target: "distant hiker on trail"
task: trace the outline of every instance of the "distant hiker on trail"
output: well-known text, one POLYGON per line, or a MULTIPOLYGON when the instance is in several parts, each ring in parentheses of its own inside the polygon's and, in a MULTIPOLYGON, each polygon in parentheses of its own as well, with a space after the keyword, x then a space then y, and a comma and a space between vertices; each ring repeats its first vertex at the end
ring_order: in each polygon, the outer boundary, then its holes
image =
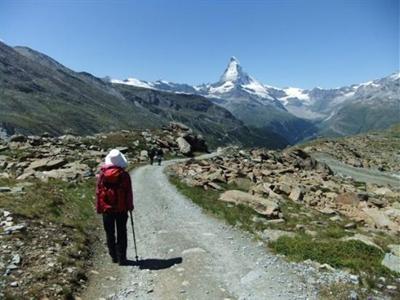
POLYGON ((156 150, 154 147, 150 149, 149 154, 150 161, 151 165, 153 165, 154 159, 154 158, 156 155, 156 150))
POLYGON ((163 152, 161 148, 158 148, 156 151, 156 155, 159 167, 161 164, 161 162, 163 158, 163 152))
POLYGON ((96 195, 96 209, 98 213, 103 215, 103 223, 106 234, 108 250, 113 262, 123 265, 127 263, 126 253, 127 249, 127 226, 128 213, 134 209, 133 202, 133 196, 130 175, 125 169, 128 164, 124 155, 118 149, 112 149, 105 158, 105 163, 102 167, 97 180, 96 195), (116 230, 116 238, 115 235, 115 228, 116 230))

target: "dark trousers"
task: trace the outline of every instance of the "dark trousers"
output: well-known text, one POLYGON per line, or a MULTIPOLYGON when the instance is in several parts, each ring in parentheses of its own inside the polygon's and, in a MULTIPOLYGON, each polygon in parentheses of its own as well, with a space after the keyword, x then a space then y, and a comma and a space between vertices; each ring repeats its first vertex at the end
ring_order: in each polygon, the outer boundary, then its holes
POLYGON ((127 223, 128 215, 126 211, 121 213, 103 213, 103 223, 106 234, 108 250, 110 255, 113 259, 117 258, 121 260, 126 260, 127 242, 127 223), (116 238, 115 235, 115 228, 116 230, 116 238))

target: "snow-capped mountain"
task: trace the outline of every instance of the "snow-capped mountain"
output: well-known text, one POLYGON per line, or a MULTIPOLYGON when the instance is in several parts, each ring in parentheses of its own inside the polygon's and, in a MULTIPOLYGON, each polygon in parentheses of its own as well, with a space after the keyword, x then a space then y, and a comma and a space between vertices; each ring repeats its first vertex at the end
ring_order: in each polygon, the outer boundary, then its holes
POLYGON ((123 84, 128 85, 145 88, 171 92, 178 93, 196 94, 197 90, 192 86, 187 84, 183 84, 175 83, 163 80, 158 80, 154 82, 147 81, 141 80, 134 78, 127 78, 129 79, 121 80, 115 79, 111 79, 110 82, 118 84, 123 84))
POLYGON ((275 95, 278 90, 263 84, 245 72, 236 58, 232 57, 229 62, 227 67, 221 76, 219 81, 211 84, 205 84, 197 86, 191 86, 183 84, 176 84, 164 81, 148 82, 135 79, 119 80, 112 80, 113 83, 126 84, 147 88, 156 89, 178 93, 191 93, 207 97, 215 103, 227 109, 236 117, 241 120, 247 125, 275 132, 285 136, 289 142, 294 143, 308 136, 312 135, 315 131, 314 126, 311 122, 298 118, 287 111, 283 104, 275 95))
POLYGON ((253 105, 266 105, 275 107, 282 110, 286 110, 279 100, 270 94, 269 88, 264 85, 246 73, 241 66, 239 62, 235 57, 231 57, 228 65, 221 77, 219 81, 213 84, 198 86, 195 89, 201 94, 210 98, 219 98, 232 103, 226 103, 228 106, 235 102, 248 101, 253 105))
POLYGON ((280 88, 263 84, 245 72, 237 59, 233 56, 218 82, 196 86, 174 83, 161 80, 153 82, 144 81, 132 78, 125 80, 112 80, 113 83, 125 84, 177 93, 184 93, 201 95, 210 99, 215 103, 227 109, 247 125, 262 128, 272 129, 276 132, 282 134, 292 143, 314 135, 319 131, 337 135, 351 134, 374 129, 385 128, 396 122, 400 122, 400 95, 399 91, 400 77, 400 72, 384 78, 349 86, 332 89, 324 89, 317 87, 309 90, 294 87, 280 88), (391 117, 382 122, 378 119, 384 116, 376 113, 378 111, 387 111, 391 117), (350 127, 351 119, 363 114, 365 118, 354 121, 355 125, 350 127))
POLYGON ((236 58, 232 57, 229 62, 227 67, 217 83, 199 86, 195 88, 199 94, 209 98, 215 103, 227 109, 236 117, 241 120, 247 125, 267 130, 271 130, 284 136, 289 142, 294 143, 302 139, 306 136, 312 135, 314 131, 314 126, 311 122, 300 119, 289 113, 282 103, 274 94, 276 92, 274 88, 264 85, 260 82, 245 72, 236 58))
POLYGON ((123 80, 113 79, 109 80, 113 83, 123 84, 146 88, 173 92, 178 93, 186 93, 199 94, 211 98, 217 98, 226 99, 227 97, 232 98, 238 98, 242 99, 243 94, 251 96, 253 101, 257 101, 266 104, 271 104, 276 106, 281 109, 285 110, 285 109, 278 99, 271 95, 270 92, 269 87, 264 85, 244 72, 239 62, 235 57, 231 57, 230 61, 225 71, 218 82, 211 84, 204 84, 197 86, 193 86, 186 84, 179 84, 163 80, 158 80, 154 82, 146 81, 134 78, 130 78, 123 80))
POLYGON ((373 105, 378 97, 387 102, 391 102, 400 104, 399 88, 400 80, 400 73, 396 73, 387 77, 359 84, 333 89, 326 89, 316 88, 309 90, 305 90, 294 88, 281 89, 280 95, 275 94, 289 112, 301 118, 319 120, 324 121, 330 118, 342 107, 351 103, 362 102, 364 105, 369 104, 373 105))

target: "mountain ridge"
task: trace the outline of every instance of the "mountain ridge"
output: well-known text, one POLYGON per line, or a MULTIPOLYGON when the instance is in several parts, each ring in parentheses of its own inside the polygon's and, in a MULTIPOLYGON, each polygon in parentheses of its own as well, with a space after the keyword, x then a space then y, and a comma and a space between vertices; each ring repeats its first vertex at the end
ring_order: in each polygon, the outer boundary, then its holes
MULTIPOLYGON (((399 94, 400 86, 400 73, 394 73, 388 76, 363 83, 330 89, 323 89, 318 87, 310 89, 304 89, 293 87, 279 88, 264 84, 255 79, 244 71, 236 57, 231 57, 227 67, 218 82, 191 86, 187 84, 178 84, 165 81, 145 82, 148 88, 166 90, 178 93, 192 93, 202 95, 211 99, 214 103, 227 109, 246 124, 257 127, 271 129, 275 132, 283 134, 292 143, 322 135, 336 136, 354 134, 377 129, 384 129, 400 121, 400 98, 399 94), (350 124, 354 115, 360 123, 361 115, 367 115, 363 124, 350 124), (384 123, 379 120, 380 114, 375 106, 378 106, 382 114, 390 116, 384 123)), ((111 80, 115 83, 132 85, 145 83, 137 79, 132 79, 125 81, 111 80)))
POLYGON ((200 95, 178 94, 133 87, 124 89, 103 79, 98 78, 87 72, 76 72, 64 66, 45 54, 26 47, 20 47, 14 48, 0 42, 0 131, 4 136, 4 130, 8 133, 39 134, 46 132, 56 135, 71 133, 82 135, 124 129, 142 129, 158 127, 171 121, 186 121, 208 140, 211 145, 215 146, 228 143, 274 147, 283 147, 288 144, 284 138, 271 132, 265 136, 261 136, 258 131, 247 127, 227 110, 214 104, 208 99, 200 95))

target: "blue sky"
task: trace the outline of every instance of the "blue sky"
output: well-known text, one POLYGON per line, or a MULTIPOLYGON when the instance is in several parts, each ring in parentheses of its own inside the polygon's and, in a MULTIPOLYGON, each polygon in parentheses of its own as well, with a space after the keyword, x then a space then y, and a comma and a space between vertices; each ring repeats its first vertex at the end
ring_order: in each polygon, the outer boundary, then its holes
POLYGON ((67 66, 78 71, 87 71, 101 77, 108 75, 114 78, 134 77, 147 80, 163 79, 178 82, 194 84, 216 81, 224 70, 230 56, 236 56, 249 74, 266 84, 282 87, 289 86, 308 88, 318 86, 328 88, 361 82, 389 75, 399 69, 399 0, 288 0, 230 1, 224 0, 114 1, 82 1, 74 0, 42 1, 0 0, 0 39, 10 45, 25 45, 45 53, 67 66))

